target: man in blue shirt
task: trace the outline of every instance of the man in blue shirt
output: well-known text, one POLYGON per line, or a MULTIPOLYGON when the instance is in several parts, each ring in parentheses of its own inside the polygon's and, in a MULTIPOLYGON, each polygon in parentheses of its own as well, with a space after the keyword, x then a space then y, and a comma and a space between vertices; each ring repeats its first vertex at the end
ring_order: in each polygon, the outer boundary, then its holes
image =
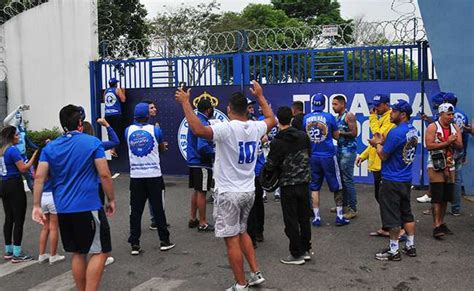
POLYGON ((163 198, 165 187, 160 164, 159 150, 164 148, 162 133, 160 129, 148 123, 149 119, 149 105, 146 103, 139 103, 135 106, 134 113, 135 122, 125 130, 125 136, 129 151, 130 173, 130 235, 128 241, 131 245, 131 255, 139 255, 141 251, 140 243, 141 229, 141 220, 145 204, 148 199, 152 207, 157 225, 158 234, 160 241, 160 250, 165 251, 169 250, 175 246, 169 239, 170 234, 167 228, 167 224, 163 206, 163 198))
MULTIPOLYGON (((211 189, 213 180, 212 175, 212 170, 215 153, 212 142, 196 136, 190 128, 187 137, 187 162, 189 169, 189 188, 193 188, 191 203, 190 219, 188 223, 189 228, 198 227, 198 232, 214 231, 214 227, 206 221, 206 193, 211 189), (199 211, 199 221, 197 218, 197 211, 199 211)), ((213 117, 214 109, 209 99, 201 99, 197 106, 198 111, 197 115, 199 119, 204 126, 210 126, 209 119, 213 117)))
MULTIPOLYGON (((105 90, 104 94, 105 112, 104 117, 118 135, 120 141, 124 140, 123 139, 123 126, 124 122, 122 118, 122 103, 126 102, 125 88, 119 88, 118 85, 119 81, 115 78, 111 78, 109 81, 109 87, 105 90)), ((116 149, 112 149, 111 154, 116 157, 117 155, 116 149)))
POLYGON ((374 134, 374 138, 369 143, 377 148, 377 153, 382 161, 382 170, 381 168, 382 180, 379 201, 383 227, 389 229, 390 239, 389 248, 383 250, 376 254, 376 259, 383 261, 400 261, 401 259, 399 248, 399 237, 402 223, 407 235, 406 245, 401 251, 412 257, 416 257, 416 250, 414 242, 415 228, 415 224, 411 209, 410 200, 410 196, 412 176, 412 165, 415 158, 416 148, 418 144, 418 132, 409 122, 412 111, 410 104, 403 100, 398 100, 398 102, 392 106, 392 110, 389 121, 397 125, 385 137, 379 133, 374 134))
POLYGON ((68 105, 60 110, 60 121, 65 133, 53 141, 49 142, 42 151, 36 175, 34 191, 34 203, 32 219, 43 225, 45 219, 40 206, 41 197, 45 180, 49 179, 57 212, 62 241, 65 251, 73 253, 72 264, 73 275, 78 290, 98 290, 105 262, 111 250, 110 228, 98 194, 98 182, 99 177, 108 200, 106 211, 109 216, 115 212, 114 192, 111 178, 101 141, 92 136, 82 133, 83 127, 79 106, 68 105), (87 263, 87 254, 91 255, 87 263))
POLYGON ((343 217, 343 200, 342 183, 333 140, 339 138, 339 131, 335 119, 333 115, 324 111, 327 97, 321 93, 316 93, 312 99, 312 112, 306 115, 303 120, 303 126, 310 139, 312 145, 310 165, 311 167, 311 181, 310 186, 312 193, 314 218, 311 225, 318 227, 321 226, 319 192, 321 188, 324 177, 328 184, 330 191, 334 193, 334 198, 336 206, 336 212, 337 214, 335 224, 338 226, 348 225, 350 221, 343 217))
POLYGON ((341 95, 338 95, 333 98, 332 105, 334 112, 338 114, 337 119, 337 124, 339 131, 339 135, 337 151, 337 159, 341 172, 344 195, 344 217, 351 219, 357 217, 357 196, 353 178, 355 161, 357 156, 357 143, 356 138, 358 133, 357 128, 356 119, 354 114, 346 110, 346 101, 345 97, 341 95))

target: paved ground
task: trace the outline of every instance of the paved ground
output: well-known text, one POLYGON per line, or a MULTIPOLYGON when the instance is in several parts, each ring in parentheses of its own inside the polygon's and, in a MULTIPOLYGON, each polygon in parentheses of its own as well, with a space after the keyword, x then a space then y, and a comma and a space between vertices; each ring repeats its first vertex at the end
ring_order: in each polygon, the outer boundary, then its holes
MULTIPOLYGON (((447 216, 447 223, 456 234, 438 242, 431 237, 431 217, 422 215, 422 211, 429 206, 416 203, 415 199, 420 193, 412 192, 413 208, 418 223, 416 241, 419 257, 413 258, 403 256, 401 262, 379 262, 374 259, 374 253, 388 242, 382 238, 370 238, 367 233, 376 229, 379 224, 378 207, 373 198, 373 191, 371 185, 358 185, 360 215, 348 226, 338 228, 333 225, 334 215, 328 211, 333 204, 332 195, 326 189, 322 193, 322 216, 327 224, 319 229, 313 228, 313 246, 316 257, 304 266, 288 266, 280 264, 278 259, 288 253, 288 240, 284 234, 280 205, 271 198, 266 205, 265 242, 259 244, 257 251, 258 262, 267 281, 261 289, 291 290, 328 289, 394 289, 399 290, 422 289, 439 289, 472 290, 474 281, 472 276, 474 253, 472 246, 474 235, 474 204, 463 200, 463 215, 459 217, 447 216)), ((131 257, 127 243, 128 229, 128 177, 122 174, 115 182, 118 211, 111 221, 115 263, 107 267, 101 286, 104 290, 222 290, 232 284, 232 275, 226 259, 224 243, 209 233, 203 234, 187 228, 189 191, 186 187, 186 179, 181 177, 167 177, 166 213, 171 224, 171 239, 178 245, 170 252, 160 252, 157 233, 147 229, 149 216, 147 211, 143 222, 142 247, 146 252, 137 257, 131 257)), ((0 290, 69 290, 74 286, 70 272, 70 259, 66 261, 54 266, 33 264, 15 266, 8 262, 0 264, 0 290)), ((32 198, 28 197, 29 207, 25 226, 24 249, 37 256, 37 244, 40 227, 31 221, 30 216, 32 198)), ((212 214, 212 206, 208 207, 208 214, 212 214)), ((0 217, 3 222, 3 210, 0 217)))

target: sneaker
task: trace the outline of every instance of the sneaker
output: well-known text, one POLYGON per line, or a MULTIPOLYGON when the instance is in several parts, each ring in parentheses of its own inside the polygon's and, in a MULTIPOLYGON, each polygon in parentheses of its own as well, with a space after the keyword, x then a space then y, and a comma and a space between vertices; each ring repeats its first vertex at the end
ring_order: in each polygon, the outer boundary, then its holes
POLYGON ((42 264, 48 261, 50 257, 50 255, 46 253, 42 255, 39 255, 38 258, 38 263, 41 264, 42 264))
POLYGON ((420 203, 430 203, 431 201, 431 197, 430 197, 426 194, 422 196, 415 199, 420 203))
POLYGON ((332 207, 331 209, 330 207, 330 212, 332 213, 336 213, 337 209, 336 207, 332 207))
POLYGON ((229 288, 225 290, 227 291, 231 291, 242 290, 247 291, 249 290, 249 286, 248 284, 243 287, 244 288, 240 287, 237 287, 237 283, 235 283, 229 288))
POLYGON ((4 259, 7 260, 11 260, 13 256, 13 253, 7 252, 5 253, 4 254, 4 259))
POLYGON ((448 228, 446 223, 444 223, 440 225, 440 227, 445 234, 448 235, 453 235, 454 233, 448 228))
POLYGON ((414 246, 406 247, 406 246, 402 248, 401 252, 409 256, 410 257, 416 257, 417 255, 415 246, 413 245, 414 246))
POLYGON ((204 225, 200 225, 198 228, 198 232, 209 232, 214 231, 214 226, 213 226, 210 224, 206 224, 204 225))
POLYGON ((152 222, 149 227, 149 230, 157 230, 157 226, 156 223, 152 222))
POLYGON ((199 220, 197 219, 190 219, 188 222, 188 228, 195 228, 199 226, 199 220))
POLYGON ((267 203, 267 196, 265 195, 261 198, 263 198, 263 202, 266 203, 267 203))
POLYGON ((61 261, 65 260, 65 256, 56 254, 55 256, 50 256, 49 259, 49 264, 52 265, 61 261))
POLYGON ((312 222, 312 225, 316 227, 320 227, 321 225, 321 220, 319 217, 318 219, 314 219, 312 222))
POLYGON ((169 242, 161 242, 160 245, 160 251, 167 251, 175 247, 175 244, 168 241, 169 242))
POLYGON ((356 218, 358 213, 352 209, 349 209, 348 211, 344 213, 343 217, 349 220, 355 218, 356 218))
POLYGON ((302 255, 304 256, 302 256, 305 261, 308 261, 312 259, 312 251, 310 250, 311 251, 307 251, 302 255))
POLYGON ((445 234, 445 233, 442 227, 440 226, 433 228, 433 237, 438 239, 444 236, 445 234))
POLYGON ((132 255, 137 256, 135 255, 139 255, 141 251, 142 251, 140 246, 138 245, 132 245, 131 254, 132 255))
POLYGON ((432 215, 432 210, 430 209, 425 210, 423 211, 423 215, 432 215))
POLYGON ((114 263, 115 261, 115 259, 114 258, 110 256, 110 257, 107 258, 105 264, 105 266, 107 266, 114 263))
POLYGON ((248 285, 250 286, 254 286, 262 284, 265 280, 260 271, 258 271, 255 273, 251 272, 250 275, 250 280, 248 281, 248 285))
POLYGON ((459 211, 452 210, 448 212, 455 217, 457 217, 461 216, 461 215, 460 211, 459 211))
POLYGON ((400 251, 397 251, 395 254, 389 251, 391 250, 387 248, 377 253, 376 253, 375 257, 377 260, 384 261, 401 261, 401 258, 400 251))
POLYGON ((290 255, 289 256, 280 260, 280 262, 284 264, 295 265, 301 265, 305 264, 305 261, 303 257, 302 256, 300 257, 295 258, 294 256, 290 255))
POLYGON ((274 197, 274 201, 276 202, 280 202, 280 200, 281 200, 279 195, 275 195, 274 197))
POLYGON ((350 224, 350 220, 347 219, 343 217, 342 219, 337 216, 336 217, 335 225, 338 226, 342 226, 350 224))
POLYGON ((259 242, 264 242, 264 237, 263 233, 256 233, 255 238, 256 241, 259 242))
POLYGON ((34 259, 30 256, 25 254, 21 254, 17 256, 14 255, 11 259, 11 262, 14 263, 18 263, 25 262, 33 260, 34 259))

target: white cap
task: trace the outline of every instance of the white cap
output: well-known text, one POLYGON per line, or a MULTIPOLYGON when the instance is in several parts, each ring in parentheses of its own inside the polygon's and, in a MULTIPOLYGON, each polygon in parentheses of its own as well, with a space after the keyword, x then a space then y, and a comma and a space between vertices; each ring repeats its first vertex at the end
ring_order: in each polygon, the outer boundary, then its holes
POLYGON ((448 103, 441 103, 443 104, 439 105, 438 110, 439 113, 448 112, 454 112, 454 106, 452 104, 448 103))

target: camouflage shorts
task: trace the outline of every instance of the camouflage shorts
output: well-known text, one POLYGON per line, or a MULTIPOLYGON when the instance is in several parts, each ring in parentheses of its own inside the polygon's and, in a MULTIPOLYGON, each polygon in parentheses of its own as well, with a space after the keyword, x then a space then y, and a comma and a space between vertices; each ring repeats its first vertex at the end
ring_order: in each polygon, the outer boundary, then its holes
POLYGON ((213 213, 215 224, 215 237, 231 237, 246 232, 247 226, 247 222, 249 214, 254 202, 255 192, 229 192, 219 193, 217 188, 216 190, 214 200, 214 209, 213 213))

